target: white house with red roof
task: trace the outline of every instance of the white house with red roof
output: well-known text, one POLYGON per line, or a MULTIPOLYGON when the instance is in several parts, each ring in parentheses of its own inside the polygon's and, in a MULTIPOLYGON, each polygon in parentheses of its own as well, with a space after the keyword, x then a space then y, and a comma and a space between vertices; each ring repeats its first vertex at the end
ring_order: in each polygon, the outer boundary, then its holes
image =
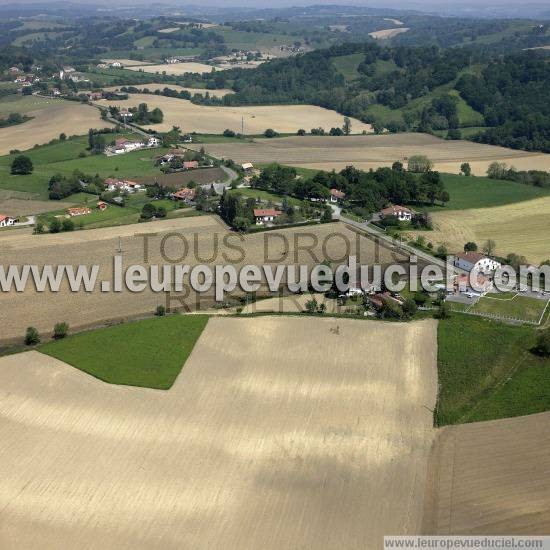
POLYGON ((113 150, 114 154, 121 154, 141 149, 145 147, 145 143, 142 141, 137 141, 129 140, 125 138, 119 138, 115 140, 115 144, 113 150))
POLYGON ((132 181, 112 178, 108 178, 104 181, 107 191, 115 191, 133 193, 142 190, 142 185, 132 181))
POLYGON ((330 201, 334 203, 336 203, 340 202, 344 199, 346 195, 343 191, 336 189, 331 189, 330 192, 330 201))
POLYGON ((392 205, 388 207, 383 209, 379 213, 380 219, 391 218, 395 218, 399 221, 411 221, 414 213, 412 210, 406 207, 398 205, 392 205))
POLYGON ((500 263, 478 252, 470 251, 456 254, 454 260, 454 266, 468 272, 476 271, 478 273, 489 276, 493 274, 497 269, 501 267, 500 263))
POLYGON ((192 188, 183 188, 171 194, 171 199, 178 201, 182 201, 188 204, 193 202, 195 198, 196 193, 196 189, 192 188))
POLYGON ((266 223, 272 223, 276 218, 282 214, 282 212, 274 209, 254 209, 253 213, 255 220, 256 225, 262 225, 266 223))
POLYGON ((16 223, 16 218, 4 215, 0 215, 0 227, 5 227, 12 226, 16 223))

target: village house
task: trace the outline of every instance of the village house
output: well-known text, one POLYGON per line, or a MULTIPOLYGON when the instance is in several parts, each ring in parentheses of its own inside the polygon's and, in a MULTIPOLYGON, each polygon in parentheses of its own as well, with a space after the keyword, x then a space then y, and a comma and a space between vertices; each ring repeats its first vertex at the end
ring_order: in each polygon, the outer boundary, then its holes
POLYGON ((266 223, 272 223, 276 218, 282 214, 282 212, 274 209, 254 209, 253 213, 255 220, 256 225, 262 225, 266 223))
POLYGON ((379 213, 380 219, 394 218, 401 222, 406 221, 411 221, 414 213, 412 210, 406 207, 398 205, 393 205, 383 209, 379 213))
POLYGON ((187 204, 191 204, 194 200, 196 193, 196 189, 192 188, 183 188, 171 194, 171 198, 176 201, 182 201, 187 204))
POLYGON ((118 61, 115 61, 109 64, 110 68, 116 68, 118 69, 123 68, 123 64, 118 61))
POLYGON ((254 169, 254 167, 252 163, 248 162, 249 163, 243 163, 242 165, 242 169, 243 169, 245 173, 252 173, 254 169))
POLYGON ((142 185, 132 181, 112 178, 107 178, 104 182, 107 191, 115 191, 133 193, 142 190, 142 185))
POLYGON ((161 145, 161 141, 160 138, 153 136, 151 137, 149 137, 147 144, 148 147, 158 147, 161 145))
POLYGON ((198 161, 194 160, 192 161, 184 161, 183 164, 183 168, 187 170, 197 169, 199 166, 199 165, 198 161))
POLYGON ((105 210, 108 208, 108 204, 102 201, 98 201, 97 203, 97 207, 100 211, 104 211, 105 210))
POLYGON ((5 227, 12 226, 15 224, 16 220, 15 218, 8 216, 4 215, 0 215, 0 227, 5 227))
POLYGON ((493 282, 489 277, 481 273, 478 273, 474 280, 474 284, 471 283, 470 278, 470 274, 462 273, 456 276, 455 281, 455 290, 462 293, 473 292, 479 293, 483 295, 493 290, 493 282))
POLYGON ((88 207, 72 207, 67 209, 67 212, 70 217, 72 217, 90 214, 92 210, 88 207))
POLYGON ((340 202, 345 199, 346 194, 343 192, 337 189, 331 189, 330 192, 330 200, 332 203, 336 203, 340 202))
POLYGON ((501 267, 500 263, 480 253, 470 251, 456 254, 454 261, 454 266, 468 272, 474 271, 486 275, 492 275, 497 269, 501 267))
POLYGON ((114 154, 122 154, 133 151, 138 150, 145 147, 144 142, 140 141, 135 141, 129 140, 125 138, 119 138, 115 140, 114 150, 113 148, 114 154))

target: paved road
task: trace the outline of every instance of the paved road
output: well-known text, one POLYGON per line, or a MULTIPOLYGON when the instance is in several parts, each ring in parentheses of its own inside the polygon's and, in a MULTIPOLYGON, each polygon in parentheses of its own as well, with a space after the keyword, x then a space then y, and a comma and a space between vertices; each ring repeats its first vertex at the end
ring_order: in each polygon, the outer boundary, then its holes
POLYGON ((222 195, 224 190, 225 189, 230 187, 233 181, 239 178, 239 174, 232 169, 222 165, 219 167, 224 171, 228 178, 223 182, 214 182, 211 184, 206 184, 202 187, 209 187, 213 184, 215 192, 219 195, 222 195))

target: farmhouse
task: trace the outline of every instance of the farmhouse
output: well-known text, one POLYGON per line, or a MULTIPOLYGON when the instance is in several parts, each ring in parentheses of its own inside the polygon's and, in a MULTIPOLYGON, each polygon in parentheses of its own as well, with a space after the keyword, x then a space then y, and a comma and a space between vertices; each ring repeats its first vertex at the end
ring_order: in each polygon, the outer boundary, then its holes
POLYGON ((16 219, 9 216, 4 215, 0 215, 0 227, 14 226, 16 219))
POLYGON ((274 209, 254 209, 253 213, 254 215, 255 221, 257 225, 262 225, 265 223, 269 223, 273 222, 276 218, 282 214, 282 212, 274 209))
POLYGON ((398 205, 392 205, 380 211, 379 215, 381 219, 390 218, 395 218, 399 221, 412 221, 413 211, 406 207, 398 205))
POLYGON ((171 195, 171 199, 178 201, 182 201, 188 204, 192 203, 194 199, 197 191, 193 188, 182 188, 171 195))
POLYGON ((479 252, 471 252, 457 253, 454 260, 454 266, 469 272, 474 271, 486 275, 491 275, 497 269, 501 267, 500 263, 487 257, 479 252))
POLYGON ((340 202, 344 199, 346 195, 344 192, 337 189, 331 189, 330 192, 330 201, 334 203, 336 203, 340 202))
POLYGON ((115 140, 113 152, 116 154, 121 154, 141 149, 145 146, 144 142, 140 141, 135 141, 129 140, 125 138, 119 138, 115 140))
POLYGON ((183 168, 187 170, 197 169, 199 166, 199 165, 198 161, 194 160, 195 161, 184 161, 183 164, 183 168))
POLYGON ((251 173, 254 169, 254 167, 252 163, 248 162, 242 164, 242 168, 245 172, 246 173, 251 173))
POLYGON ((70 217, 72 217, 90 214, 92 210, 88 207, 73 207, 67 209, 67 213, 68 213, 70 217))
POLYGON ((121 180, 112 178, 108 178, 104 181, 107 191, 115 191, 133 193, 142 189, 142 185, 133 181, 125 180, 121 180))

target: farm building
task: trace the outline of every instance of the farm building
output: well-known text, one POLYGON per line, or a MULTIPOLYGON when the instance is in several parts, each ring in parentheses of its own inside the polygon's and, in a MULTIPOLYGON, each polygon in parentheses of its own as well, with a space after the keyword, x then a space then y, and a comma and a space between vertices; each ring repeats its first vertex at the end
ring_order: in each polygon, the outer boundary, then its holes
POLYGON ((337 189, 331 189, 330 192, 330 201, 334 203, 336 203, 340 202, 344 199, 346 195, 344 192, 337 189))
POLYGON ((254 209, 253 213, 254 215, 255 221, 257 225, 262 225, 265 223, 269 223, 273 222, 276 218, 282 214, 282 212, 274 209, 254 209))
POLYGON ((92 210, 88 207, 73 207, 67 209, 67 213, 68 213, 70 217, 72 217, 90 214, 92 210))
POLYGON ((251 173, 254 169, 254 167, 252 163, 248 162, 242 164, 242 169, 247 173, 251 173))
POLYGON ((132 181, 126 180, 121 180, 112 178, 108 178, 104 181, 107 191, 116 191, 132 193, 141 190, 142 186, 141 184, 132 181))
POLYGON ((107 203, 106 203, 102 201, 98 201, 97 206, 97 208, 101 211, 102 211, 106 210, 108 206, 107 203))
POLYGON ((380 211, 379 215, 381 219, 388 218, 395 218, 401 221, 412 221, 413 211, 406 207, 398 205, 392 205, 380 211))
POLYGON ((172 199, 178 201, 182 201, 188 204, 194 201, 196 191, 194 188, 182 188, 171 195, 172 199))
POLYGON ((486 275, 490 275, 499 268, 502 267, 500 263, 480 253, 469 251, 471 252, 457 253, 454 260, 454 266, 469 272, 474 271, 486 275))
POLYGON ((184 161, 183 164, 184 169, 189 170, 196 169, 200 166, 199 165, 198 161, 194 160, 195 161, 184 161))
POLYGON ((16 219, 9 216, 4 215, 0 215, 0 227, 14 226, 16 219))

